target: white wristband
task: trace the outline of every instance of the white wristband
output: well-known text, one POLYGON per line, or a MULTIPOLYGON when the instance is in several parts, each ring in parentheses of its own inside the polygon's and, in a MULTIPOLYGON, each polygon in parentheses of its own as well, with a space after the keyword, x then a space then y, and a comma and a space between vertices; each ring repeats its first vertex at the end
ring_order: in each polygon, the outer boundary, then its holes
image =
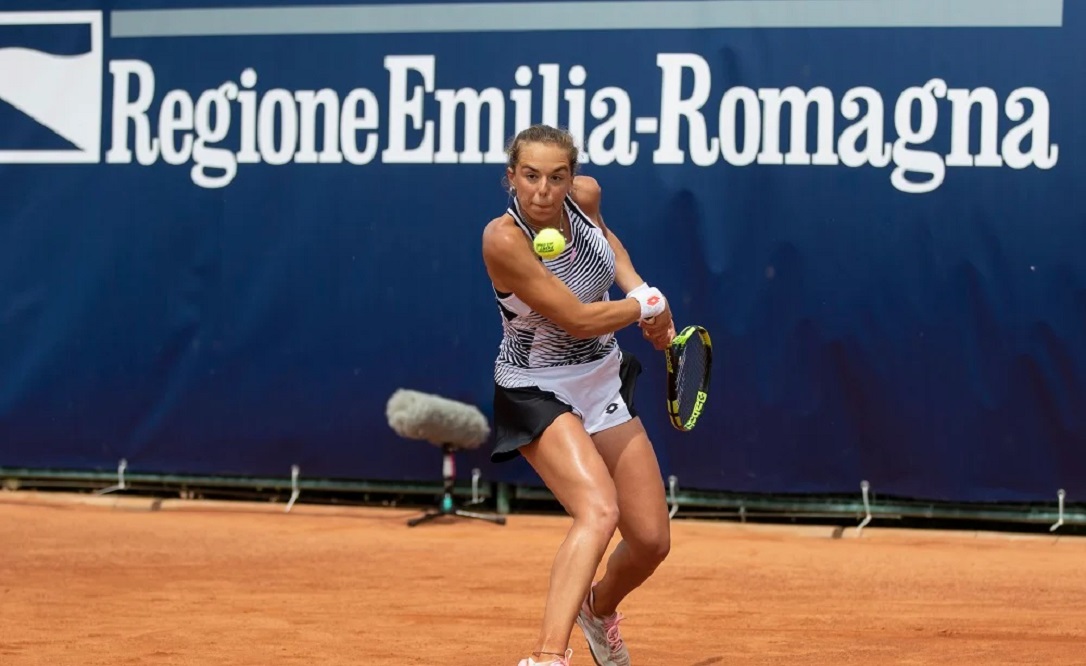
POLYGON ((643 284, 630 292, 627 297, 637 300, 641 308, 641 319, 648 319, 656 316, 664 312, 666 305, 666 300, 660 291, 653 287, 648 287, 647 284, 643 284))
POLYGON ((635 297, 639 293, 650 288, 646 282, 642 282, 642 283, 628 292, 626 293, 627 297, 635 297))

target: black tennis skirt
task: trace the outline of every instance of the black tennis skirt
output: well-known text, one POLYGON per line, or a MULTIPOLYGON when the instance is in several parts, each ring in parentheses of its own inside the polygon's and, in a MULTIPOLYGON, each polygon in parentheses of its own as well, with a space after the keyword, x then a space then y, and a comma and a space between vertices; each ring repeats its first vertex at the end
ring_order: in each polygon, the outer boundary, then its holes
POLYGON ((495 383, 493 402, 496 440, 491 456, 491 462, 506 462, 519 456, 521 447, 537 439, 560 414, 572 412, 581 419, 590 435, 625 422, 637 416, 634 405, 634 389, 642 368, 638 359, 627 351, 616 350, 615 355, 590 364, 546 369, 540 372, 538 385, 508 389, 495 383))

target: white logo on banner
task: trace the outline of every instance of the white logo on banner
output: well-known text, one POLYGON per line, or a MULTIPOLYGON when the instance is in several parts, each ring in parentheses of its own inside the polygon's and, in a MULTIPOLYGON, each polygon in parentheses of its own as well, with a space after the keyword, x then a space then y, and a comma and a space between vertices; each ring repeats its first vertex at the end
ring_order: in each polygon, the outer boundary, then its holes
POLYGON ((98 163, 100 159, 102 96, 102 12, 78 11, 74 12, 38 12, 0 13, 0 28, 15 26, 21 27, 48 26, 52 28, 83 32, 89 47, 87 53, 57 55, 7 41, 0 48, 0 99, 70 143, 72 148, 49 148, 9 150, 0 149, 0 163, 98 163))
POLYGON ((585 150, 584 161, 600 165, 630 165, 647 155, 654 164, 828 166, 892 168, 889 180, 896 189, 910 193, 932 192, 943 184, 948 167, 1052 168, 1058 161, 1058 148, 1049 138, 1050 105, 1046 92, 1030 86, 1014 89, 1001 101, 993 88, 954 88, 938 78, 902 91, 888 104, 879 90, 864 86, 850 88, 838 100, 829 88, 728 88, 718 100, 711 100, 712 76, 706 60, 695 54, 657 54, 662 93, 654 116, 636 116, 629 92, 616 86, 586 89, 587 69, 577 64, 563 76, 557 64, 515 67, 513 88, 439 88, 435 55, 387 56, 388 90, 383 94, 359 87, 343 95, 332 89, 294 91, 269 86, 258 92, 256 70, 246 69, 234 80, 195 95, 180 89, 166 91, 158 108, 152 107, 157 81, 150 63, 121 59, 110 63, 114 91, 112 145, 106 156, 108 162, 152 164, 160 159, 169 164, 193 163, 192 180, 203 188, 228 186, 242 164, 332 163, 463 164, 503 164, 505 138, 535 121, 568 126, 585 150), (930 147, 941 123, 949 123, 950 146, 930 147), (235 123, 239 127, 237 147, 220 145, 235 123), (646 153, 640 145, 645 135, 656 135, 655 148, 646 153))

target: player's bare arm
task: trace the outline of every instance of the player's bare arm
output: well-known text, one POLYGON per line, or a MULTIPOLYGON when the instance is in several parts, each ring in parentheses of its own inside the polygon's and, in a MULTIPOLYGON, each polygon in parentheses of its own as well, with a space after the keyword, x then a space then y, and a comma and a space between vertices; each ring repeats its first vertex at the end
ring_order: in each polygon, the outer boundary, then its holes
MULTIPOLYGON (((616 257, 616 284, 627 294, 646 282, 635 270, 631 257, 619 238, 604 222, 601 209, 602 189, 596 179, 586 176, 580 175, 575 177, 572 194, 574 200, 585 214, 591 217, 605 235, 616 257)), ((644 335, 656 349, 663 349, 675 335, 669 301, 665 306, 664 312, 649 321, 640 322, 644 335)))
POLYGON ((507 215, 488 223, 483 235, 483 257, 490 278, 497 290, 514 293, 526 304, 561 327, 574 337, 587 338, 613 332, 640 320, 643 306, 634 298, 585 304, 581 302, 560 279, 548 271, 532 250, 524 234, 507 215))
POLYGON ((574 200, 585 214, 591 217, 604 234, 616 256, 616 274, 615 281, 617 285, 625 293, 629 293, 633 289, 645 282, 635 269, 628 253, 618 237, 608 228, 603 219, 601 208, 602 189, 595 179, 587 176, 580 175, 575 177, 572 194, 574 200))

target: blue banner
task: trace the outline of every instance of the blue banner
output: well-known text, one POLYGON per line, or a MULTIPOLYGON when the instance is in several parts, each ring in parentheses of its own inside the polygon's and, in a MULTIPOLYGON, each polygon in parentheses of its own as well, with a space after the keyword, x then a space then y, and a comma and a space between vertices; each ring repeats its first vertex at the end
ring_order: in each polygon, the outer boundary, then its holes
MULTIPOLYGON (((706 412, 693 433, 674 432, 665 420, 663 359, 630 328, 618 340, 647 366, 635 398, 668 474, 686 488, 777 493, 857 492, 861 478, 883 493, 957 501, 1048 500, 1062 487, 1072 499, 1086 476, 1086 220, 1079 185, 1086 177, 1086 133, 1078 121, 1086 95, 1086 6, 1058 0, 942 2, 610 2, 435 4, 425 6, 266 2, 28 2, 14 0, 0 18, 0 467, 108 469, 125 457, 133 471, 284 476, 295 463, 309 478, 432 479, 439 473, 436 449, 398 438, 385 422, 384 403, 400 386, 469 402, 489 413, 500 319, 480 253, 482 227, 505 210, 504 144, 517 130, 538 121, 569 127, 583 147, 581 170, 602 183, 605 217, 630 251, 638 271, 668 296, 679 325, 702 323, 713 335, 716 364, 706 412)), ((489 480, 537 482, 524 460, 494 466, 482 450, 462 456, 489 480)))

